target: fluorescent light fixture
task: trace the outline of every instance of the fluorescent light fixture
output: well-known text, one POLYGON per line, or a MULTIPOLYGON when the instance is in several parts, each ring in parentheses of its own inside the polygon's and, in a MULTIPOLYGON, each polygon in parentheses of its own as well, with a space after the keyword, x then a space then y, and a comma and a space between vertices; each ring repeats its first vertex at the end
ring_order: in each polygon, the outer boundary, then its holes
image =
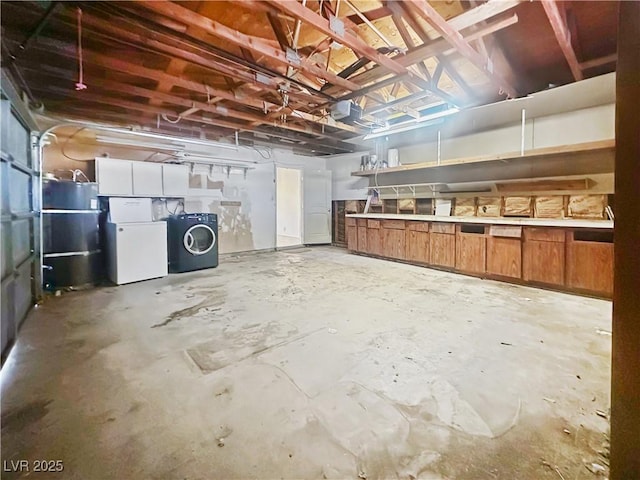
POLYGON ((421 116, 418 118, 407 122, 403 122, 392 126, 386 126, 375 129, 371 133, 364 136, 363 140, 367 140, 408 131, 429 126, 432 125, 442 123, 444 117, 454 114, 460 111, 460 109, 456 107, 451 107, 449 109, 421 116))
POLYGON ((100 143, 122 146, 162 150, 175 151, 184 149, 187 146, 183 144, 171 144, 147 142, 133 139, 128 139, 96 135, 96 141, 100 143))
POLYGON ((438 112, 421 116, 415 120, 416 123, 420 123, 448 116, 456 113, 460 111, 460 109, 456 107, 452 107, 448 109, 440 112, 438 112))
MULTIPOLYGON (((199 139, 175 137, 157 133, 134 130, 129 131, 115 128, 101 127, 100 130, 111 132, 120 135, 129 135, 166 141, 175 144, 183 146, 185 145, 198 145, 210 147, 217 147, 226 149, 237 150, 238 148, 236 144, 230 144, 206 140, 199 139)), ((107 137, 99 135, 104 138, 115 138, 119 140, 126 140, 126 138, 118 137, 107 137)))
POLYGON ((416 122, 412 122, 404 127, 391 130, 385 130, 374 133, 368 134, 363 137, 363 140, 367 140, 395 134, 413 130, 430 126, 443 123, 445 121, 442 119, 435 119, 428 122, 424 121, 419 123, 416 122))

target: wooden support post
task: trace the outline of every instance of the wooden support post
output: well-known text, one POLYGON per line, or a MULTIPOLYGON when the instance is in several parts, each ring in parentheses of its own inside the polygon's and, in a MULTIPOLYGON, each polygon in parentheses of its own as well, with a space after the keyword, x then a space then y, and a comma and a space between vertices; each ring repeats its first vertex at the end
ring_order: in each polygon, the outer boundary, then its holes
POLYGON ((640 257, 637 252, 640 241, 640 197, 638 193, 640 178, 640 118, 637 113, 637 102, 640 97, 640 2, 622 1, 619 5, 618 38, 618 53, 616 95, 615 221, 614 235, 615 241, 611 394, 611 437, 610 480, 628 480, 640 478, 640 294, 640 257))

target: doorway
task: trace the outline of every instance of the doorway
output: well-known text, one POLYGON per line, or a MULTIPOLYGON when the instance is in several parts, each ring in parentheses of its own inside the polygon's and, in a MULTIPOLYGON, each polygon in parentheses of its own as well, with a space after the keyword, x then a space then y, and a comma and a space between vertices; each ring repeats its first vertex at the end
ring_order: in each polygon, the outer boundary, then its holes
POLYGON ((302 245, 302 172, 298 169, 277 167, 276 184, 276 231, 277 235, 276 244, 277 248, 296 246, 302 245))

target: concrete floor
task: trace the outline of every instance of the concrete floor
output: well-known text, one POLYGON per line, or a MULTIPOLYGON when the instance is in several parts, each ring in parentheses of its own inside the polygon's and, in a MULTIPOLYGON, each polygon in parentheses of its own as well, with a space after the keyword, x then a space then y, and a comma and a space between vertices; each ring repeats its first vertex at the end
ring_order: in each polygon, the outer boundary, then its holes
MULTIPOLYGON (((64 461, 64 473, 45 478, 92 479, 366 478, 569 480, 596 478, 584 464, 607 464, 598 451, 606 451, 607 420, 595 412, 609 410, 610 302, 473 278, 349 254, 340 248, 320 247, 224 258, 217 269, 178 275, 121 287, 109 287, 52 297, 34 311, 24 325, 20 339, 2 373, 2 459, 6 461, 47 459, 64 461)), ((44 478, 7 471, 2 478, 44 478)))

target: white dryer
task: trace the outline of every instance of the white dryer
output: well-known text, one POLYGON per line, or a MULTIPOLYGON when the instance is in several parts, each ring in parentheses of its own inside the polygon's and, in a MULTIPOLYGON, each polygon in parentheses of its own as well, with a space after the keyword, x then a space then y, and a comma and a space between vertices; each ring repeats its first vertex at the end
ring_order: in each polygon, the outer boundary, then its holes
POLYGON ((167 226, 165 221, 152 221, 152 203, 150 198, 128 198, 110 197, 109 202, 109 220, 106 225, 107 259, 107 274, 110 280, 119 285, 168 275, 167 254, 167 226))

